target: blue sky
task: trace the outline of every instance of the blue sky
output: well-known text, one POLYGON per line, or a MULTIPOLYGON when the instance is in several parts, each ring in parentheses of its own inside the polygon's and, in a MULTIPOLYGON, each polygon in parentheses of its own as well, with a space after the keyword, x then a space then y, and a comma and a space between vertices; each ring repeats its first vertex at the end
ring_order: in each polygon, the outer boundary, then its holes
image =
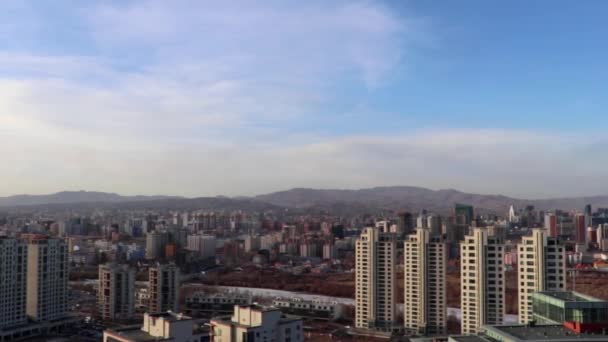
POLYGON ((484 1, 308 1, 224 1, 6 1, 0 2, 0 151, 9 167, 0 169, 1 195, 80 189, 111 191, 128 194, 249 195, 294 187, 353 188, 386 185, 411 185, 527 197, 608 194, 608 186, 604 185, 606 111, 608 87, 608 49, 603 42, 608 35, 606 1, 510 1, 501 3, 484 1))

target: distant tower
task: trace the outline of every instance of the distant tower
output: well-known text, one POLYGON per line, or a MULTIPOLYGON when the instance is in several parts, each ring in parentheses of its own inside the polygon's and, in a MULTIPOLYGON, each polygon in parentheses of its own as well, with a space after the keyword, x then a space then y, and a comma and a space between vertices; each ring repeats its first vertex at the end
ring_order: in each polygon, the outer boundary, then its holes
POLYGON ((586 241, 586 227, 587 229, 586 220, 586 216, 583 214, 578 213, 574 217, 575 235, 575 239, 577 243, 585 243, 586 241))
POLYGON ((513 205, 511 205, 509 210, 508 219, 510 223, 515 223, 517 221, 517 217, 515 209, 513 205))
POLYGON ((472 222, 474 218, 474 207, 471 205, 456 203, 455 206, 455 211, 456 223, 458 224, 471 225, 472 222))
POLYGON ((356 315, 355 324, 357 328, 367 328, 385 330, 390 330, 395 325, 396 307, 395 301, 396 291, 396 239, 395 234, 382 232, 381 228, 369 228, 365 229, 356 243, 356 315))
POLYGON ((546 213, 545 216, 544 222, 544 226, 549 236, 556 237, 559 235, 557 227, 557 217, 555 213, 546 213))
POLYGON ((169 242, 169 236, 167 232, 163 232, 151 231, 146 236, 146 259, 151 260, 159 259, 164 258, 165 245, 169 242))
POLYGON ((398 214, 398 225, 399 229, 398 233, 404 235, 408 235, 414 232, 414 222, 412 214, 408 212, 402 212, 398 214))

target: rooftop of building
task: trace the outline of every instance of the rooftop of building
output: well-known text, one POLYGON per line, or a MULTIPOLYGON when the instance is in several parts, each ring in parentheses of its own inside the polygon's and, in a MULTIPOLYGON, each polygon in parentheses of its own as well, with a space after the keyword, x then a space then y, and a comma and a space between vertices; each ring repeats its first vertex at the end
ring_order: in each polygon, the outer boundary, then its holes
POLYGON ((177 321, 192 320, 192 318, 188 316, 178 313, 174 313, 169 311, 167 312, 148 314, 149 317, 154 318, 161 318, 168 321, 177 321))
MULTIPOLYGON (((211 321, 219 324, 226 325, 230 325, 248 328, 249 326, 241 324, 237 322, 232 321, 232 315, 225 315, 213 317, 211 321)), ((278 324, 280 325, 302 320, 302 318, 298 316, 294 316, 285 314, 281 314, 281 318, 279 320, 278 324)), ((238 307, 245 308, 250 307, 255 308, 259 310, 258 308, 263 308, 262 312, 275 311, 281 311, 277 308, 273 307, 267 307, 265 308, 255 304, 250 305, 246 305, 238 307)))
POLYGON ((239 305, 240 308, 246 308, 257 311, 263 312, 280 311, 278 308, 270 306, 264 306, 254 303, 255 304, 239 305))
POLYGON ((494 334, 498 334, 502 336, 507 337, 509 341, 580 341, 607 341, 606 335, 596 334, 580 334, 568 329, 562 325, 552 325, 511 325, 493 326, 485 327, 486 335, 492 336, 494 334))
MULTIPOLYGON (((481 336, 467 335, 462 335, 460 336, 450 336, 448 340, 448 342, 488 342, 492 340, 490 340, 486 338, 481 336)), ((432 342, 433 340, 428 341, 432 342)))
MULTIPOLYGON (((168 341, 172 340, 171 338, 167 339, 161 337, 149 335, 151 334, 142 330, 142 325, 134 325, 121 328, 105 330, 105 333, 133 341, 141 342, 154 341, 168 341)), ((192 318, 179 314, 167 312, 168 313, 151 314, 148 316, 166 319, 173 321, 193 320, 192 318)), ((205 326, 196 326, 193 324, 193 329, 192 333, 198 335, 209 331, 209 327, 205 326)))
POLYGON ((158 337, 153 336, 146 332, 141 330, 141 326, 133 326, 112 330, 107 330, 106 333, 119 337, 130 340, 135 341, 147 342, 148 341, 162 341, 167 339, 162 339, 158 337))
POLYGON ((558 292, 548 291, 539 292, 535 295, 545 296, 549 297, 568 302, 606 302, 600 299, 572 291, 562 291, 558 292))

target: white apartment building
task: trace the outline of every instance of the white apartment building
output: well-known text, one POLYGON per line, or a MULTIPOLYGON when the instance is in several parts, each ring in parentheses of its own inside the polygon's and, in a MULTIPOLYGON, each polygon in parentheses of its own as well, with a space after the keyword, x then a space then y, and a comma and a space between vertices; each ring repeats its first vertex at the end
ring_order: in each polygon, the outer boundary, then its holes
POLYGON ((211 320, 211 333, 213 342, 241 342, 252 341, 299 342, 304 341, 303 330, 303 323, 301 318, 282 314, 280 310, 276 308, 267 308, 256 305, 240 306, 234 306, 234 315, 225 317, 216 317, 211 320))
POLYGON ((565 247, 561 239, 549 236, 545 230, 541 229, 534 229, 531 236, 523 237, 521 242, 518 246, 518 293, 519 319, 520 323, 529 323, 532 319, 532 303, 531 294, 534 292, 547 291, 566 291, 566 256, 565 247))
POLYGON ((3 328, 17 326, 27 322, 26 309, 26 286, 27 264, 27 245, 22 241, 12 238, 0 237, 0 330, 3 328))
POLYGON ((366 228, 356 243, 356 312, 355 327, 360 328, 386 330, 392 330, 396 323, 395 311, 396 281, 396 234, 383 232, 380 228, 366 228))
POLYGON ((414 234, 408 236, 404 244, 404 322, 406 331, 411 334, 430 335, 442 335, 446 333, 447 323, 446 314, 446 281, 447 249, 446 245, 440 236, 431 234, 431 228, 418 228, 414 234))
POLYGON ((471 235, 467 235, 461 243, 461 328, 462 334, 476 334, 481 331, 484 325, 497 325, 502 324, 505 311, 505 269, 503 263, 503 259, 505 247, 500 237, 491 237, 485 228, 475 228, 471 235))
POLYGON ((99 311, 101 318, 105 320, 128 319, 132 317, 134 312, 135 289, 135 270, 126 265, 108 264, 99 266, 99 278, 98 299, 99 311))
POLYGON ((148 310, 151 313, 158 313, 170 311, 174 312, 178 312, 179 302, 179 291, 180 281, 179 283, 180 274, 179 270, 175 264, 162 264, 158 263, 149 269, 149 278, 148 291, 149 295, 148 310))

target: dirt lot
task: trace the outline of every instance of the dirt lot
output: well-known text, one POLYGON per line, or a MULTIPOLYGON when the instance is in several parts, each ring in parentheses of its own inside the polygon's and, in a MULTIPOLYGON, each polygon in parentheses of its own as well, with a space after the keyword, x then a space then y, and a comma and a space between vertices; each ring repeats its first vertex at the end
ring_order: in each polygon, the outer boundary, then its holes
MULTIPOLYGON (((207 277, 202 283, 209 285, 223 285, 232 286, 255 287, 303 292, 330 296, 354 298, 354 273, 330 274, 312 274, 292 275, 273 270, 264 270, 253 268, 238 272, 231 272, 214 274, 207 277)), ((579 272, 576 278, 576 291, 596 297, 608 300, 608 273, 588 272, 579 272)), ((507 314, 517 314, 517 275, 515 271, 507 272, 506 308, 507 314)), ((449 272, 447 279, 447 295, 449 307, 460 307, 460 276, 458 272, 449 272)), ((397 302, 403 302, 403 274, 397 274, 398 281, 397 302)), ((569 277, 568 284, 568 289, 572 289, 572 282, 569 277)))
POLYGON ((293 275, 269 269, 265 270, 256 268, 248 268, 239 272, 216 273, 208 275, 202 282, 207 285, 222 285, 231 286, 254 287, 311 293, 339 297, 343 297, 354 298, 354 274, 347 273, 341 274, 313 274, 293 275))

